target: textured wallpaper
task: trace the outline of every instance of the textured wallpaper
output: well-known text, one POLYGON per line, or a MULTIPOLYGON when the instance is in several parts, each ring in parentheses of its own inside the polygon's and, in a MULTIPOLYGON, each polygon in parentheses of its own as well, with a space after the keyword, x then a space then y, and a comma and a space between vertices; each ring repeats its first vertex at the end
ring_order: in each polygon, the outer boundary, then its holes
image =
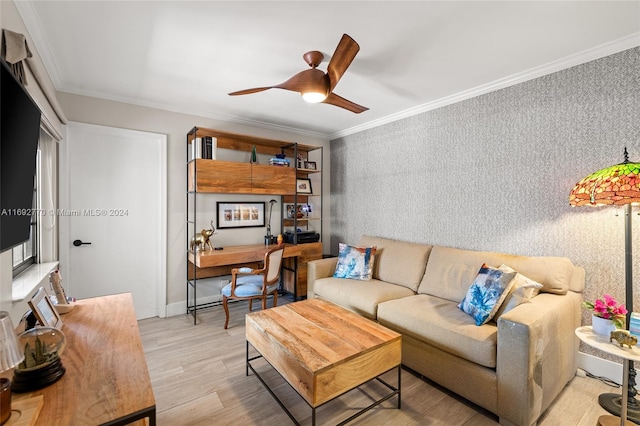
MULTIPOLYGON (((568 196, 575 183, 592 172, 622 162, 624 146, 628 148, 631 161, 640 162, 640 47, 454 104, 331 141, 331 253, 337 254, 339 242, 355 243, 362 234, 471 249, 487 250, 528 255, 565 256, 586 270, 586 290, 583 296, 590 300, 607 292, 624 301, 624 212, 615 208, 569 207, 568 196)), ((640 208, 634 208, 634 307, 640 311, 640 208)), ((590 324, 589 314, 583 311, 583 324, 590 324)))

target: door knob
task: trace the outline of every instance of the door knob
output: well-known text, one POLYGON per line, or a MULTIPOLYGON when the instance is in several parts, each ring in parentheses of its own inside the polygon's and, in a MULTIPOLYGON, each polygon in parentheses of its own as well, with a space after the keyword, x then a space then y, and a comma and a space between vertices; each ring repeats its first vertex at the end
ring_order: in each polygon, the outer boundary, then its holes
POLYGON ((91 245, 91 242, 84 242, 78 239, 76 240, 74 240, 73 243, 74 246, 78 247, 82 245, 91 245))

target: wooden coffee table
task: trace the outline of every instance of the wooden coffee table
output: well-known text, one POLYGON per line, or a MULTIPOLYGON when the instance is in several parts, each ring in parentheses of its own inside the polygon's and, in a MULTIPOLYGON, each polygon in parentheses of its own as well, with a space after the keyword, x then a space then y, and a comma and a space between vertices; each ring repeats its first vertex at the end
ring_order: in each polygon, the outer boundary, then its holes
POLYGON ((315 425, 316 409, 335 398, 375 378, 390 389, 390 393, 339 424, 344 424, 397 394, 397 407, 401 409, 401 335, 339 306, 321 299, 310 299, 248 314, 246 318, 246 375, 251 369, 295 424, 300 424, 269 387, 250 362, 262 357, 297 391, 312 409, 312 424, 315 425), (397 368, 397 387, 392 386, 378 377, 384 373, 397 368), (249 344, 258 352, 257 356, 249 357, 249 344))

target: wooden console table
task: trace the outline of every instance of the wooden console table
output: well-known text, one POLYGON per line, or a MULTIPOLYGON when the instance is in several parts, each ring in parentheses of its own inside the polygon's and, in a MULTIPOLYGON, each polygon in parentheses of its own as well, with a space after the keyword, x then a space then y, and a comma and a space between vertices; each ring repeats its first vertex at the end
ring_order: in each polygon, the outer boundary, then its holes
POLYGON ((131 294, 126 293, 88 299, 79 300, 73 310, 62 316, 64 324, 62 330, 66 337, 66 347, 60 358, 66 370, 65 375, 52 385, 29 393, 13 394, 13 402, 41 395, 45 399, 36 424, 45 426, 60 425, 122 425, 146 418, 151 426, 156 424, 156 413, 155 400, 140 337, 131 294))

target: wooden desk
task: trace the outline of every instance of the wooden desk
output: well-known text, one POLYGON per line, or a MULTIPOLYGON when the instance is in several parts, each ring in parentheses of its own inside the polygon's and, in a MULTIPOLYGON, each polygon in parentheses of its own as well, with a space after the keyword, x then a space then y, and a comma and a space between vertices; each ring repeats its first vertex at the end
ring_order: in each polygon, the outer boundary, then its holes
MULTIPOLYGON (((227 246, 220 250, 207 250, 195 252, 188 250, 187 279, 187 312, 192 314, 194 321, 194 326, 197 322, 197 309, 209 307, 220 302, 197 304, 197 292, 196 279, 219 276, 230 275, 232 268, 242 266, 254 268, 262 268, 261 264, 267 251, 276 247, 275 245, 254 244, 250 245, 227 246), (192 290, 190 303, 189 290, 190 286, 192 290)), ((292 275, 292 282, 297 282, 298 257, 302 254, 302 246, 293 244, 285 244, 283 259, 293 259, 293 267, 283 265, 283 268, 289 271, 292 275)), ((283 272, 282 277, 286 279, 283 272)))
MULTIPOLYGON (((275 247, 274 245, 268 246, 264 244, 254 244, 252 245, 228 246, 221 250, 212 250, 198 251, 195 255, 195 260, 193 251, 189 251, 188 259, 199 268, 204 268, 242 264, 263 261, 267 251, 275 247)), ((283 257, 287 258, 300 256, 302 249, 300 245, 286 244, 283 257)))
MULTIPOLYGON (((198 252, 194 255, 192 251, 188 251, 187 278, 189 282, 187 288, 192 284, 194 277, 198 279, 218 276, 231 275, 231 269, 240 265, 254 268, 260 268, 266 252, 274 246, 267 246, 263 244, 255 244, 251 245, 229 246, 221 250, 211 250, 198 252)), ((307 262, 322 258, 323 247, 321 242, 294 245, 290 244, 285 244, 284 258, 282 276, 283 290, 293 295, 295 300, 306 296, 307 290, 307 262)), ((187 300, 190 299, 188 289, 187 291, 187 300)), ((194 301, 191 306, 196 302, 192 294, 194 301)))
POLYGON ((35 424, 44 426, 61 425, 122 425, 148 417, 150 425, 155 425, 156 419, 155 399, 141 342, 131 293, 121 294, 80 300, 72 311, 62 316, 64 323, 62 330, 66 337, 66 347, 61 356, 62 363, 66 370, 65 375, 54 384, 31 393, 13 394, 14 401, 40 395, 44 396, 44 404, 35 424))

